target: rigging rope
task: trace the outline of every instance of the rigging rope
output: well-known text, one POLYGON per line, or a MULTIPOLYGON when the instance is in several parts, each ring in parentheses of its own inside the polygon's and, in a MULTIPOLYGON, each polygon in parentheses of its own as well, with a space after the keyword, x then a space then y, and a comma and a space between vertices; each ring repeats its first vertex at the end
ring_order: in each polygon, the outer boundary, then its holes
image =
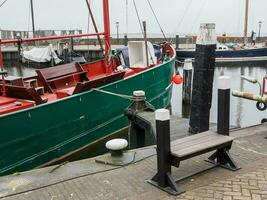
MULTIPOLYGON (((185 9, 182 17, 177 25, 174 30, 175 33, 176 31, 176 29, 177 31, 180 27, 186 15, 187 11, 188 11, 190 6, 191 6, 192 0, 190 0, 186 7, 186 9, 185 9)), ((173 41, 173 37, 170 42, 171 45, 173 41)))
POLYGON ((207 0, 204 0, 204 3, 202 3, 199 11, 197 15, 196 16, 196 17, 193 22, 192 25, 190 32, 192 33, 193 30, 196 24, 196 22, 199 18, 203 10, 203 9, 207 2, 207 0))
MULTIPOLYGON (((136 14, 138 19, 141 30, 143 37, 145 37, 144 31, 143 28, 139 14, 137 8, 135 0, 133 0, 134 5, 136 14)), ((150 60, 151 60, 153 64, 155 64, 153 60, 151 52, 149 48, 148 47, 148 52, 150 56, 150 60)))
POLYGON ((157 17, 152 6, 150 2, 150 0, 147 0, 147 1, 154 16, 158 25, 165 40, 167 41, 166 36, 162 28, 162 26, 161 26, 157 17))
POLYGON ((128 95, 120 94, 108 91, 97 88, 93 88, 92 90, 103 93, 115 96, 120 97, 124 99, 131 100, 133 99, 133 97, 128 95))
POLYGON ((144 36, 144 33, 142 25, 139 14, 137 8, 135 0, 133 0, 134 5, 136 14, 138 19, 141 31, 143 36, 144 36))
POLYGON ((0 4, 0 8, 8 1, 6 0, 5 0, 0 4))

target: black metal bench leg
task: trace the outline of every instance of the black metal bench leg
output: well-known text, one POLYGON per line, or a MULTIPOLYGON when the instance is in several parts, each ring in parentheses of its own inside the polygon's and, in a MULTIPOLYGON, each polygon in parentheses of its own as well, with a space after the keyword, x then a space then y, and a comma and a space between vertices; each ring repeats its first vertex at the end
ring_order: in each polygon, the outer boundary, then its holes
POLYGON ((215 161, 217 158, 217 151, 215 152, 209 157, 207 161, 213 163, 215 163, 215 161))
POLYGON ((235 171, 239 169, 240 169, 234 160, 231 156, 229 152, 229 148, 222 148, 224 149, 219 149, 208 158, 209 161, 213 163, 217 163, 222 167, 230 170, 235 171))
POLYGON ((149 183, 166 192, 172 195, 178 195, 184 192, 185 191, 179 188, 178 188, 175 182, 175 181, 171 175, 171 168, 172 162, 171 164, 170 137, 170 115, 168 110, 164 109, 160 109, 156 111, 155 115, 156 121, 157 145, 157 169, 158 167, 157 173, 152 179, 148 181, 149 183))
POLYGON ((159 179, 158 181, 159 178, 157 173, 152 179, 147 181, 147 182, 168 193, 172 195, 178 195, 185 192, 186 191, 182 189, 177 186, 175 181, 171 174, 172 173, 167 172, 165 175, 165 181, 162 183, 161 184, 159 179))

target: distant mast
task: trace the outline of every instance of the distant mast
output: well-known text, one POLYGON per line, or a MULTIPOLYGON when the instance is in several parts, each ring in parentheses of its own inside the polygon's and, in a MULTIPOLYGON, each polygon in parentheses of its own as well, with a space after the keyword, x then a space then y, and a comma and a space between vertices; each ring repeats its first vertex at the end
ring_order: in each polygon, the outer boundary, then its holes
POLYGON ((33 37, 35 37, 35 29, 34 16, 33 0, 30 0, 31 11, 32 25, 33 37))
POLYGON ((249 0, 245 0, 245 17, 244 28, 244 32, 243 36, 244 38, 244 42, 247 43, 247 35, 248 31, 247 33, 248 27, 248 12, 249 4, 249 0))

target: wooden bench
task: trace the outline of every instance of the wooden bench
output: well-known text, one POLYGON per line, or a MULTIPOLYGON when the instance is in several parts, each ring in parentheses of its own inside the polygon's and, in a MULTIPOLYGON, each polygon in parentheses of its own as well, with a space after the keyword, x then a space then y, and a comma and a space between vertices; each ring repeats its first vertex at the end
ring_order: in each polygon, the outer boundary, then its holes
POLYGON ((185 191, 177 187, 176 182, 192 176, 215 167, 220 166, 234 171, 240 169, 232 158, 229 153, 234 138, 229 136, 229 124, 230 102, 230 89, 224 90, 218 90, 218 111, 217 132, 212 131, 208 131, 194 135, 192 135, 170 142, 170 131, 172 127, 170 127, 170 115, 168 110, 164 109, 156 110, 154 119, 151 119, 143 110, 142 112, 129 109, 125 111, 125 115, 129 118, 132 127, 136 127, 136 131, 143 130, 154 133, 156 138, 157 150, 157 174, 150 180, 148 182, 157 187, 173 195, 180 194, 185 191), (212 151, 216 151, 207 160, 214 164, 209 166, 208 167, 181 177, 174 178, 171 173, 171 166, 179 167, 181 161, 212 151))
MULTIPOLYGON (((37 104, 36 105, 42 104, 47 102, 47 99, 42 99, 35 89, 35 88, 32 87, 28 88, 21 86, 6 85, 5 87, 6 89, 6 96, 13 98, 23 99, 33 101, 37 104)), ((1 88, 2 86, 2 84, 0 84, 1 88)))
POLYGON ((87 73, 88 72, 84 71, 79 63, 69 63, 67 64, 61 65, 59 66, 42 69, 36 70, 37 73, 40 79, 43 83, 46 90, 51 93, 54 93, 56 89, 58 89, 59 86, 61 89, 71 86, 76 85, 77 82, 82 82, 87 81, 89 80, 86 75, 87 73))

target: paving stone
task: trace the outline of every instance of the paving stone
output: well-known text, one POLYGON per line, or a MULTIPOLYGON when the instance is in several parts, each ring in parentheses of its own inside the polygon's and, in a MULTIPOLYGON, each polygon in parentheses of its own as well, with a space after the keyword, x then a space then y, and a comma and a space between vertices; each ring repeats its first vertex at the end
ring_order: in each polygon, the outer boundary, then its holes
MULTIPOLYGON (((156 172, 156 156, 149 157, 140 162, 125 167, 107 170, 107 166, 103 165, 103 172, 90 174, 68 180, 64 180, 57 184, 53 184, 43 187, 25 190, 24 192, 13 195, 2 199, 9 200, 17 199, 28 200, 62 200, 119 200, 176 200, 207 200, 211 199, 220 200, 256 200, 267 199, 267 140, 262 141, 262 135, 250 135, 246 137, 238 138, 234 144, 231 152, 234 158, 243 169, 233 172, 220 168, 213 169, 178 183, 179 186, 187 190, 187 192, 179 196, 171 196, 147 183, 146 180, 151 178, 156 172)), ((202 161, 210 154, 204 154, 204 155, 182 162, 180 169, 172 168, 173 174, 177 176, 181 176, 189 173, 195 170, 205 167, 207 163, 202 161)))

